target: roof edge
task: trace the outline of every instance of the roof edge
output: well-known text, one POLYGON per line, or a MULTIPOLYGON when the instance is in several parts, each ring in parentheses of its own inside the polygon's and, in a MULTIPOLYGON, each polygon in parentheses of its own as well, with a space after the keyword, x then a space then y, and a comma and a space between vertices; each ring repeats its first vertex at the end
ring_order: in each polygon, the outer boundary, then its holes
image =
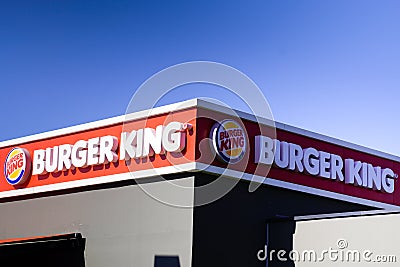
POLYGON ((400 163, 400 157, 388 153, 373 149, 353 143, 303 129, 268 119, 256 116, 252 114, 238 110, 236 110, 211 102, 212 101, 197 98, 187 100, 136 112, 100 120, 49 131, 17 138, 0 142, 0 148, 35 141, 41 140, 74 133, 82 131, 91 130, 120 123, 126 120, 134 120, 167 113, 173 111, 177 111, 196 107, 223 113, 230 114, 234 113, 238 116, 244 119, 261 123, 261 124, 270 126, 273 125, 278 129, 286 131, 337 145, 349 148, 358 151, 383 158, 395 161, 400 163))

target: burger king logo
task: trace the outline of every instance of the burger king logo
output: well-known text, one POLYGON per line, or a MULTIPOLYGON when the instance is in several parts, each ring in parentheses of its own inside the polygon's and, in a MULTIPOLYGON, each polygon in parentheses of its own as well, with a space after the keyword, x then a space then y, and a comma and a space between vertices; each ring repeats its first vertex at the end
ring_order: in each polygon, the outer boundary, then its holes
POLYGON ((26 149, 20 148, 13 148, 8 154, 6 160, 4 164, 4 175, 8 183, 12 185, 16 185, 23 184, 27 179, 29 177, 31 165, 31 159, 29 153, 26 149))
POLYGON ((213 144, 214 149, 217 153, 218 157, 225 162, 230 163, 236 163, 240 161, 244 156, 247 148, 246 133, 244 129, 236 121, 232 120, 225 120, 215 124, 211 132, 211 137, 213 144))

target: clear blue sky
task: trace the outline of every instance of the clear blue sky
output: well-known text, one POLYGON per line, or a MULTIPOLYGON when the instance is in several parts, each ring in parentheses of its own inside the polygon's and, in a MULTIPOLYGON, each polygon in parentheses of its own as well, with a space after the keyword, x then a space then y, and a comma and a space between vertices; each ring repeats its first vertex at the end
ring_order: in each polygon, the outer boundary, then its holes
MULTIPOLYGON (((399 131, 400 93, 400 0, 326 0, 200 1, 81 1, 69 0, 8 1, 0 0, 0 66, 1 118, 0 141, 123 114, 136 88, 154 73, 174 64, 195 60, 209 60, 231 65, 251 77, 263 91, 270 104, 276 120, 289 124, 394 154, 400 155, 399 131)), ((204 96, 205 92, 197 85, 190 87, 190 94, 172 94, 165 102, 196 96, 204 96)), ((214 97, 223 100, 223 92, 217 92, 214 97)))

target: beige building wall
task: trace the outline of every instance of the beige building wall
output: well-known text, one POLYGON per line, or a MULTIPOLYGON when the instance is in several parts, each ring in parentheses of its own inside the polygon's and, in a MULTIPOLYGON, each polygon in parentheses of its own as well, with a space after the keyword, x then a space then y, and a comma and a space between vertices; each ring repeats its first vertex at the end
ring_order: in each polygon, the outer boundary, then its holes
POLYGON ((293 249, 301 254, 306 255, 304 251, 315 251, 319 259, 315 260, 304 260, 295 261, 297 267, 323 266, 399 266, 400 258, 400 233, 399 229, 400 223, 400 214, 388 214, 384 215, 362 216, 352 217, 314 220, 306 221, 298 221, 293 239, 293 249), (324 250, 328 251, 322 257, 324 250))
MULTIPOLYGON (((164 204, 154 199, 147 194, 137 185, 97 190, 54 196, 37 198, 0 204, 1 219, 0 224, 0 239, 54 235, 77 232, 81 233, 86 240, 85 258, 87 267, 125 267, 130 266, 153 267, 155 255, 172 256, 179 256, 181 266, 191 266, 193 212, 193 208, 179 208, 164 204)), ((169 191, 168 181, 152 182, 145 185, 147 188, 164 193, 172 198, 184 199, 188 203, 193 203, 193 191, 187 190, 179 195, 175 192, 169 191)), ((187 187, 194 187, 194 176, 175 180, 174 183, 187 187)))

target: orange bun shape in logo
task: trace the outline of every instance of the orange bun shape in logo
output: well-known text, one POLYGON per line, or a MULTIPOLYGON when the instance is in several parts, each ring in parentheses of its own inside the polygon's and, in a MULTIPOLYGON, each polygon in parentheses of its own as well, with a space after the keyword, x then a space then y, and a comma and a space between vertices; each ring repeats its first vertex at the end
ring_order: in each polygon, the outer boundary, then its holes
POLYGON ((211 137, 213 145, 214 150, 217 152, 218 158, 228 163, 236 163, 240 161, 244 156, 247 148, 247 142, 246 133, 244 129, 236 121, 232 120, 225 120, 215 124, 211 131, 211 137))
POLYGON ((8 183, 12 185, 18 185, 22 184, 26 181, 30 174, 31 164, 31 160, 29 152, 25 149, 16 147, 11 150, 8 154, 5 161, 4 166, 4 175, 8 183))

